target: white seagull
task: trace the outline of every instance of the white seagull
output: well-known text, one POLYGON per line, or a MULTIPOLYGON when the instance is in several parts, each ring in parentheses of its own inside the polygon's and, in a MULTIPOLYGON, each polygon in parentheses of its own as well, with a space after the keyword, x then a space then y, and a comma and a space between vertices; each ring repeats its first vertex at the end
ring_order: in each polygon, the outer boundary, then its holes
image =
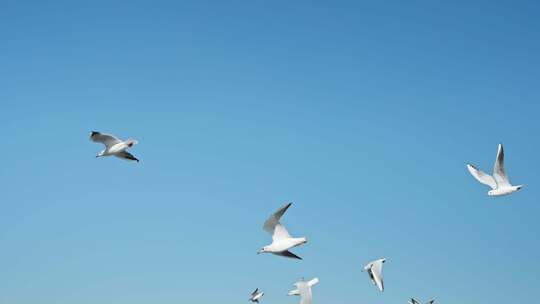
POLYGON ((303 259, 289 251, 289 249, 307 243, 306 237, 296 238, 291 237, 285 227, 280 223, 280 219, 292 203, 289 203, 279 209, 272 215, 268 218, 263 227, 268 233, 272 234, 272 243, 258 251, 258 254, 263 253, 273 253, 273 254, 291 258, 303 259))
MULTIPOLYGON (((422 304, 419 301, 413 298, 411 298, 408 303, 411 304, 422 304)), ((425 303, 428 304, 432 304, 436 301, 432 299, 433 300, 431 300, 425 303)))
POLYGON ((366 265, 363 270, 363 271, 367 271, 373 284, 376 285, 381 292, 384 291, 384 283, 382 273, 382 267, 386 260, 387 259, 383 258, 371 262, 366 265))
POLYGON ((138 162, 140 161, 126 150, 132 147, 138 143, 138 140, 130 139, 123 141, 112 135, 98 132, 92 130, 90 138, 94 142, 101 143, 105 145, 105 149, 95 156, 97 157, 108 156, 113 155, 119 158, 136 161, 138 162))
POLYGON ((493 169, 493 175, 490 175, 478 169, 472 164, 467 164, 467 167, 472 176, 476 179, 481 183, 489 186, 492 190, 488 191, 488 196, 501 196, 510 194, 521 189, 524 185, 519 185, 515 186, 511 185, 504 168, 504 152, 502 144, 499 144, 498 149, 497 157, 493 169))
POLYGON ((252 302, 256 303, 260 303, 259 302, 264 294, 265 293, 261 291, 260 292, 258 288, 252 292, 249 300, 252 302))
MULTIPOLYGON (((308 286, 311 287, 319 283, 319 279, 317 278, 315 278, 307 282, 308 286)), ((297 289, 292 290, 288 292, 288 296, 296 295, 300 295, 300 293, 299 289, 295 288, 297 289)), ((302 280, 303 282, 303 279, 302 280)))
POLYGON ((301 297, 300 304, 311 304, 312 302, 312 294, 311 287, 318 283, 320 279, 316 278, 315 278, 307 282, 303 279, 295 283, 294 285, 297 289, 292 290, 288 293, 289 297, 291 295, 298 295, 301 297))

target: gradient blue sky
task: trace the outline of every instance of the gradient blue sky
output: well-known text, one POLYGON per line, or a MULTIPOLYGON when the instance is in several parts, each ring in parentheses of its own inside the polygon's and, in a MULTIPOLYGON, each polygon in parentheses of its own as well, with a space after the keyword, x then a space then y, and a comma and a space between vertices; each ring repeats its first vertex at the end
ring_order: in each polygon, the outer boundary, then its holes
POLYGON ((252 1, 1 1, 0 6, 0 127, 3 132, 0 207, 0 304, 244 303, 255 286, 266 290, 264 304, 297 303, 298 299, 284 296, 298 278, 319 276, 321 283, 314 288, 314 303, 405 303, 408 297, 435 298, 441 303, 535 303, 540 272, 539 169, 540 4, 536 1, 377 1, 252 1), (295 202, 283 219, 292 234, 309 237, 309 244, 295 250, 303 262, 255 253, 271 239, 261 228, 266 217, 287 201, 295 202), (498 142, 505 143, 507 170, 513 182, 527 185, 522 191, 503 198, 486 197, 487 188, 474 180, 464 167, 468 161, 491 171, 498 142), (112 158, 94 159, 101 147, 87 140, 90 130, 110 132, 124 138, 135 137, 141 142, 131 151, 142 160, 137 164, 112 158), (384 270, 386 290, 381 295, 361 271, 365 262, 382 257, 389 258, 384 270))

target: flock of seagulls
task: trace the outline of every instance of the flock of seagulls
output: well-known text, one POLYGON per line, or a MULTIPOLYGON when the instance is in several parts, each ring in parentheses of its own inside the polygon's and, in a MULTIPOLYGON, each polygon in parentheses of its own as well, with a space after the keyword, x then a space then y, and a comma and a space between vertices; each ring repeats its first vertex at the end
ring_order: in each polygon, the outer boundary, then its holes
MULTIPOLYGON (((292 237, 284 226, 280 221, 282 217, 293 203, 287 203, 272 214, 264 223, 263 229, 272 236, 272 243, 261 248, 257 253, 270 253, 279 256, 301 260, 303 259, 290 251, 292 248, 303 245, 307 243, 307 237, 292 237)), ((487 174, 471 164, 467 164, 467 168, 472 176, 481 183, 491 187, 487 194, 490 196, 501 196, 508 195, 521 189, 524 185, 512 185, 505 171, 504 164, 504 150, 502 144, 499 144, 492 175, 487 174)), ((137 158, 127 151, 127 150, 137 144, 138 140, 130 139, 124 141, 112 135, 95 131, 91 131, 90 140, 94 142, 103 144, 106 148, 98 153, 95 157, 111 156, 115 156, 122 159, 139 162, 137 158)), ((300 296, 300 304, 311 304, 313 296, 312 293, 312 287, 320 282, 318 278, 314 278, 308 282, 302 279, 294 284, 295 288, 287 293, 290 296, 300 296)), ((381 258, 370 262, 363 268, 362 272, 367 272, 372 283, 382 292, 384 291, 384 282, 382 272, 383 265, 388 260, 385 258, 381 258)), ((260 303, 265 293, 257 288, 251 294, 249 300, 253 303, 260 303)), ((411 298, 407 304, 421 304, 417 299, 411 298)), ((433 304, 435 300, 430 300, 425 304, 433 304)))

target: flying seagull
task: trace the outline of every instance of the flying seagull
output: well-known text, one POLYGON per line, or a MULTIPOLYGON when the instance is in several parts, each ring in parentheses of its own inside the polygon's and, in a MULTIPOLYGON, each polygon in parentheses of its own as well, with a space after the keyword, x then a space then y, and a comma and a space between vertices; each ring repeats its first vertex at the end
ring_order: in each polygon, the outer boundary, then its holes
POLYGON ((363 270, 363 271, 367 271, 373 284, 376 285, 381 292, 384 291, 384 283, 382 273, 382 267, 386 260, 387 259, 383 258, 371 262, 366 265, 363 270))
MULTIPOLYGON (((408 303, 409 304, 422 304, 419 301, 413 298, 411 298, 408 303)), ((433 300, 431 300, 425 303, 428 304, 432 304, 436 301, 432 299, 433 300)))
MULTIPOLYGON (((317 278, 315 278, 307 282, 308 286, 311 287, 319 283, 319 279, 317 278)), ((295 289, 290 291, 289 291, 288 295, 290 296, 295 295, 300 295, 300 292, 298 288, 295 289)), ((303 279, 302 280, 303 282, 303 279)))
POLYGON ((123 141, 112 135, 98 132, 92 130, 90 138, 93 142, 101 143, 105 145, 105 149, 95 156, 97 157, 108 156, 113 155, 119 158, 140 162, 137 158, 128 152, 127 153, 127 149, 132 147, 138 143, 138 140, 130 139, 123 141))
POLYGON ((301 299, 299 304, 311 304, 312 302, 312 289, 311 291, 312 286, 313 286, 319 282, 318 278, 315 278, 309 281, 304 281, 304 279, 300 280, 293 285, 297 288, 293 290, 292 290, 287 294, 289 295, 299 295, 301 299))
POLYGON ((296 259, 303 259, 288 250, 291 248, 305 244, 307 241, 306 237, 296 238, 291 237, 285 227, 280 223, 280 219, 286 211, 293 203, 289 203, 279 209, 272 215, 268 218, 263 227, 268 233, 272 234, 272 243, 258 251, 258 254, 263 253, 273 253, 273 254, 296 259))
POLYGON ((257 303, 259 303, 259 301, 262 297, 264 294, 265 293, 261 291, 260 292, 258 288, 252 292, 249 300, 252 302, 257 303))
POLYGON ((467 167, 472 176, 476 179, 481 183, 489 186, 492 190, 488 191, 488 196, 501 196, 510 194, 521 189, 524 185, 519 185, 515 186, 511 185, 504 168, 504 152, 502 144, 499 144, 498 149, 497 157, 493 169, 493 175, 486 174, 486 173, 478 169, 472 164, 467 164, 467 167))

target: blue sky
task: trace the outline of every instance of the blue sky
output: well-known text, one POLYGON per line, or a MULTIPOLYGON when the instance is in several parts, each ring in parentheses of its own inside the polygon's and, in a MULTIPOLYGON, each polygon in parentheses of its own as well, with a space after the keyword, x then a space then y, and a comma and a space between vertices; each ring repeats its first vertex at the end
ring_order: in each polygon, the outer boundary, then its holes
POLYGON ((0 104, 0 126, 4 133, 0 177, 0 304, 122 303, 244 303, 255 286, 266 291, 264 303, 297 303, 298 299, 284 296, 295 280, 318 276, 321 283, 314 288, 314 303, 405 303, 409 297, 436 298, 439 303, 483 303, 534 302, 540 268, 538 159, 540 48, 540 4, 535 1, 438 1, 332 1, 253 1, 91 1, 3 1, 0 5, 0 104), (294 203, 283 219, 292 235, 307 236, 310 243, 295 250, 303 262, 255 253, 271 239, 261 228, 266 217, 288 200, 294 203), (464 167, 468 161, 491 171, 499 141, 505 144, 507 170, 513 183, 526 184, 522 191, 503 198, 487 198, 487 188, 474 180, 464 167), (131 152, 142 160, 138 164, 111 158, 94 159, 101 147, 87 140, 90 130, 110 132, 124 138, 133 137, 141 142, 131 152), (379 293, 361 270, 368 261, 385 256, 385 293, 379 293))

